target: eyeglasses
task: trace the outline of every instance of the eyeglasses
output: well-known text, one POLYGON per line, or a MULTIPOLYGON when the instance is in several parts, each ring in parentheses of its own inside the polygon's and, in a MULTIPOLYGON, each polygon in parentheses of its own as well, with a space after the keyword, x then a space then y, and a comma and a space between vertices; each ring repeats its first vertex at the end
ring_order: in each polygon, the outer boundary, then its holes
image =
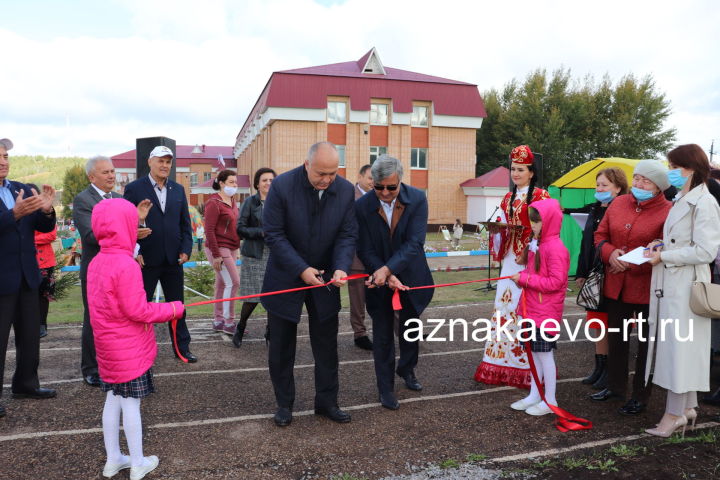
POLYGON ((378 191, 382 191, 386 189, 389 191, 394 191, 398 188, 399 184, 393 185, 382 185, 374 184, 374 189, 378 191))

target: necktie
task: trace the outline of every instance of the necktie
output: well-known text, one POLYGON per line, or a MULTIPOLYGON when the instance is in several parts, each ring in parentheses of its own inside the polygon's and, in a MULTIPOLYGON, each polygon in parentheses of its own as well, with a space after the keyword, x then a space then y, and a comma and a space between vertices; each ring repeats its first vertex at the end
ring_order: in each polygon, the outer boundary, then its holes
POLYGON ((111 193, 107 193, 103 195, 103 198, 106 199, 111 199, 112 197, 111 198, 111 193))

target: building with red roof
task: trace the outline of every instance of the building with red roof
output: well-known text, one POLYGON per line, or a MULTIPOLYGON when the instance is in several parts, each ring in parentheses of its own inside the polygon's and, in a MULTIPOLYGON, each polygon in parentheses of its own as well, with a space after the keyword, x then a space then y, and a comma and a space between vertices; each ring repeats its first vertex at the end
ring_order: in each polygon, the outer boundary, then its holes
POLYGON ((466 197, 466 222, 473 224, 491 219, 495 219, 502 199, 509 190, 510 176, 510 172, 508 168, 501 166, 478 177, 464 181, 460 185, 466 197))
POLYGON ((356 61, 274 72, 271 76, 238 134, 233 152, 237 160, 238 172, 250 176, 260 167, 271 167, 280 174, 303 163, 309 146, 319 141, 329 141, 337 145, 340 155, 340 174, 354 182, 360 168, 385 153, 400 159, 405 169, 404 182, 427 192, 430 209, 429 223, 446 223, 466 214, 466 204, 460 182, 475 174, 475 135, 486 114, 483 101, 476 85, 384 66, 374 48, 356 61))
MULTIPOLYGON (((176 172, 176 181, 184 187, 188 198, 189 204, 195 206, 204 203, 205 197, 212 192, 211 185, 216 173, 224 168, 236 170, 237 163, 233 153, 233 147, 229 146, 189 145, 177 145, 175 162, 176 172)), ((126 184, 136 179, 136 150, 134 149, 111 157, 116 173, 116 189, 121 192, 126 184)), ((250 181, 248 175, 238 175, 238 183, 240 198, 249 194, 250 190, 250 181)))

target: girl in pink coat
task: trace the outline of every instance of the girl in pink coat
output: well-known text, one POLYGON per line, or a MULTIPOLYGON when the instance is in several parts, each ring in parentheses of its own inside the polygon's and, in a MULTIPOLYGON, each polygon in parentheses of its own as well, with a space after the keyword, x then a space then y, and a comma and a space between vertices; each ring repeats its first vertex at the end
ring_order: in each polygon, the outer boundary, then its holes
POLYGON ((142 399, 154 391, 152 368, 157 352, 153 323, 166 322, 182 316, 184 308, 181 301, 161 304, 147 302, 140 267, 132 256, 137 237, 138 219, 137 208, 125 199, 102 200, 93 209, 91 222, 93 232, 100 246, 100 252, 90 263, 87 276, 88 303, 93 331, 102 390, 107 393, 102 420, 107 459, 103 472, 104 477, 111 477, 123 469, 130 468, 130 480, 138 480, 157 467, 159 460, 157 456, 143 457, 140 405, 142 399), (119 429, 121 411, 130 457, 122 455, 119 444, 119 429))
MULTIPOLYGON (((511 278, 523 291, 519 311, 524 314, 523 322, 531 321, 534 325, 534 336, 531 342, 531 349, 539 380, 545 384, 545 400, 556 407, 556 368, 552 352, 556 347, 556 342, 543 339, 541 331, 545 332, 545 338, 551 338, 559 334, 559 328, 563 315, 563 307, 567 290, 570 261, 569 253, 560 238, 562 214, 559 204, 555 198, 534 202, 529 209, 529 218, 535 239, 526 247, 527 260, 525 269, 511 278)), ((537 384, 533 378, 530 393, 527 397, 512 404, 511 408, 524 411, 528 414, 538 416, 552 413, 546 402, 542 401, 537 384)))

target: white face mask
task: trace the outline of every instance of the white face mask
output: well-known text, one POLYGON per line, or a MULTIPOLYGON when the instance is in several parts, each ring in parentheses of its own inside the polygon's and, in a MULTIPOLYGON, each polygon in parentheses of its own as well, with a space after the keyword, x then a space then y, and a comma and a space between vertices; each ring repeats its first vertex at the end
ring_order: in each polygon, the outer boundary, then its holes
POLYGON ((225 194, 232 197, 233 196, 237 193, 237 187, 232 187, 226 186, 222 188, 225 194))

